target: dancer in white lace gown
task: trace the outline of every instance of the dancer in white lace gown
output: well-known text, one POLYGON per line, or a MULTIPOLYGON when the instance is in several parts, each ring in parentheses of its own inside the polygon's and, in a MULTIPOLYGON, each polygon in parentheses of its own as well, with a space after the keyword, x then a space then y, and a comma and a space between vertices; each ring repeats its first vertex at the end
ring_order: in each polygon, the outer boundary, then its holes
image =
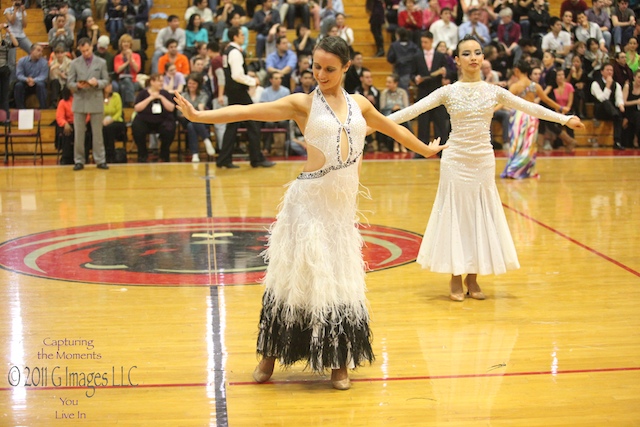
POLYGON ((450 147, 442 154, 439 187, 417 260, 424 268, 436 272, 451 274, 450 298, 455 301, 464 300, 462 275, 467 274, 463 283, 468 287, 468 295, 475 299, 485 298, 477 282, 477 274, 500 274, 520 266, 495 182, 495 159, 490 140, 490 124, 494 109, 498 104, 523 111, 532 116, 566 125, 574 129, 585 127, 577 117, 558 114, 550 110, 517 97, 501 87, 481 81, 480 66, 484 58, 480 44, 469 35, 459 42, 455 59, 463 77, 456 83, 442 87, 413 105, 388 116, 396 122, 403 123, 430 109, 443 104, 451 117, 452 131, 448 141, 450 147))
POLYGON ((301 174, 288 187, 275 222, 271 228, 265 257, 269 263, 264 281, 266 286, 260 319, 257 351, 263 358, 252 375, 257 382, 265 382, 271 377, 276 359, 285 366, 304 360, 313 371, 320 372, 331 369, 333 387, 344 390, 350 387, 347 370, 374 359, 370 340, 369 317, 365 295, 365 268, 361 253, 362 239, 357 228, 357 198, 359 190, 359 165, 361 161, 367 124, 425 156, 431 156, 442 149, 437 140, 427 146, 413 136, 409 130, 392 122, 377 111, 367 99, 359 95, 350 96, 341 88, 342 77, 350 65, 348 45, 340 37, 325 37, 314 51, 313 70, 319 88, 310 94, 294 94, 274 102, 224 108, 213 111, 198 112, 177 95, 178 108, 191 121, 215 123, 249 120, 268 121, 294 120, 303 131, 308 147, 308 159, 301 174))

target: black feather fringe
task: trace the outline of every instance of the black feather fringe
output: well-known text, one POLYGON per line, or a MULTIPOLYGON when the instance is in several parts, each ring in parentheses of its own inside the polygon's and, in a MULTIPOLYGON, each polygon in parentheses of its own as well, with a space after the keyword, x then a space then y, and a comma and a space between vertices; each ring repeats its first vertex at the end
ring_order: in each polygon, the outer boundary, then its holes
MULTIPOLYGON (((276 307, 276 301, 265 291, 261 313, 257 346, 257 353, 264 357, 276 357, 282 365, 289 366, 299 361, 305 361, 314 372, 322 373, 326 370, 343 366, 349 366, 352 360, 355 366, 361 366, 366 362, 372 363, 374 356, 371 345, 372 336, 367 319, 354 319, 352 306, 342 305, 329 310, 324 319, 313 319, 311 314, 301 309, 293 309, 293 322, 285 320, 285 313, 291 313, 291 308, 283 306, 276 307)), ((358 311, 366 313, 366 307, 358 311)))

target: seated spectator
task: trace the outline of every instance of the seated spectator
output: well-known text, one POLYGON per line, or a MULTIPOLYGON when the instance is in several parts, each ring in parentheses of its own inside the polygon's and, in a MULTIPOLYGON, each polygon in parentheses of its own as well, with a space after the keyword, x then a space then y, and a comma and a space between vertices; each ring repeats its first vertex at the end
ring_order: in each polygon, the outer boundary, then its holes
MULTIPOLYGON (((434 44, 437 45, 443 41, 445 42, 449 55, 451 55, 455 49, 458 42, 458 27, 452 20, 452 10, 447 7, 442 7, 440 14, 440 19, 434 22, 431 26, 429 30, 434 36, 434 44)), ((401 88, 402 86, 402 75, 400 75, 401 81, 401 88)))
POLYGON ((296 69, 297 59, 295 52, 289 49, 289 41, 284 37, 279 37, 276 44, 277 48, 276 52, 273 53, 266 58, 266 71, 271 74, 278 72, 282 77, 281 84, 286 88, 291 87, 291 74, 296 69))
POLYGON ((59 15, 56 20, 53 28, 49 31, 48 36, 48 40, 49 46, 57 46, 61 44, 65 47, 65 50, 71 52, 75 41, 73 33, 66 25, 66 15, 59 15))
MULTIPOLYGON (((383 115, 388 116, 397 111, 408 107, 409 103, 408 95, 407 91, 399 87, 399 78, 397 74, 392 74, 386 78, 386 87, 380 95, 380 111, 383 115)), ((385 135, 379 133, 377 137, 378 141, 378 148, 380 151, 407 152, 406 148, 385 135)), ((401 124, 412 132, 409 122, 401 124)))
POLYGON ((424 30, 431 31, 430 28, 434 22, 440 19, 441 7, 438 0, 429 0, 428 6, 422 9, 422 26, 424 30))
MULTIPOLYGON (((98 38, 97 48, 95 52, 95 55, 105 60, 107 64, 107 69, 109 76, 112 80, 116 77, 114 71, 114 56, 108 49, 110 43, 110 39, 107 35, 103 35, 98 38)), ((118 90, 114 81, 113 85, 115 91, 119 91, 118 90)))
POLYGON ((117 37, 124 24, 124 20, 127 14, 127 4, 126 0, 109 0, 107 8, 107 12, 105 25, 110 35, 111 42, 112 44, 117 42, 117 37))
MULTIPOLYGON (((521 32, 520 25, 512 20, 513 14, 512 10, 509 8, 504 8, 499 13, 501 21, 497 28, 497 36, 498 42, 503 46, 506 56, 510 58, 509 62, 513 64, 518 62, 520 57, 521 53, 518 43, 521 37, 521 32), (520 52, 517 55, 516 52, 520 52)), ((569 49, 570 47, 570 37, 567 33, 569 37, 569 49)))
MULTIPOLYGON (((490 33, 486 25, 479 21, 480 15, 480 9, 472 8, 469 12, 469 21, 466 22, 460 25, 458 29, 458 35, 460 40, 468 34, 473 35, 480 43, 482 47, 487 46, 491 41, 490 33)), ((538 0, 543 1, 545 0, 538 0)))
POLYGON ((634 33, 634 28, 636 24, 636 19, 634 11, 629 8, 628 0, 618 0, 618 5, 614 9, 611 17, 613 40, 615 47, 615 51, 618 52, 622 50, 622 46, 625 46, 634 33))
POLYGON ((407 29, 401 27, 396 30, 396 40, 390 44, 387 54, 387 61, 393 65, 394 73, 399 77, 399 87, 405 90, 408 90, 411 78, 411 73, 413 69, 413 57, 418 53, 419 49, 417 45, 410 40, 410 35, 407 29))
MULTIPOLYGON (((32 43, 26 35, 25 30, 28 24, 27 19, 27 13, 24 5, 19 2, 14 2, 13 6, 8 7, 4 10, 4 14, 7 20, 6 27, 8 32, 13 35, 17 41, 20 48, 27 53, 29 54, 32 43)), ((15 65, 15 49, 11 53, 10 63, 15 65)))
POLYGON ((360 84, 360 79, 363 68, 363 55, 359 52, 354 52, 351 62, 351 64, 349 68, 345 74, 344 81, 344 87, 347 92, 354 95, 356 89, 360 84))
POLYGON ((222 38, 221 40, 224 42, 230 42, 228 35, 231 28, 239 28, 244 37, 243 42, 241 46, 243 51, 246 52, 248 48, 249 38, 249 33, 247 27, 241 25, 242 20, 242 16, 237 12, 233 12, 229 14, 229 19, 227 24, 227 28, 224 28, 222 38))
POLYGON ((192 72, 201 73, 206 67, 204 65, 208 63, 207 48, 208 43, 196 42, 195 46, 195 50, 196 54, 190 58, 190 71, 192 72), (202 61, 201 69, 196 69, 196 62, 200 60, 202 61))
POLYGON ((589 38, 586 43, 587 47, 585 54, 585 68, 590 79, 598 79, 603 65, 609 63, 609 58, 608 54, 599 49, 599 44, 597 40, 593 38, 589 38))
POLYGON ((114 50, 120 50, 119 43, 121 37, 126 34, 130 36, 132 40, 132 51, 140 56, 141 66, 141 70, 144 70, 147 57, 146 51, 148 47, 148 44, 145 30, 141 28, 137 25, 134 17, 130 15, 125 18, 124 26, 118 33, 117 40, 117 44, 112 45, 114 50))
POLYGON ((615 60, 613 63, 614 71, 613 76, 614 80, 624 88, 624 85, 633 81, 634 73, 628 65, 626 61, 626 56, 625 52, 619 52, 615 54, 615 60))
POLYGON ((58 11, 58 4, 54 3, 47 8, 45 13, 45 9, 43 9, 44 17, 44 21, 45 27, 47 34, 53 27, 53 23, 59 12, 58 11))
POLYGON ((127 131, 124 121, 123 106, 121 98, 118 93, 113 91, 113 85, 109 82, 103 90, 104 98, 103 137, 107 163, 115 163, 115 140, 123 140, 127 131))
POLYGON ((417 46, 420 42, 422 27, 422 13, 415 4, 415 0, 405 0, 406 9, 400 12, 398 16, 398 26, 407 30, 411 36, 410 38, 417 46))
POLYGON ((601 120, 612 120, 614 127, 614 149, 621 150, 625 150, 622 141, 622 127, 623 115, 625 111, 622 89, 618 83, 613 80, 613 66, 608 63, 603 66, 601 72, 601 76, 594 80, 591 86, 591 93, 595 99, 594 114, 595 118, 601 120))
POLYGON ((638 70, 640 66, 640 56, 637 51, 638 49, 638 42, 636 37, 631 37, 624 49, 626 53, 626 61, 628 65, 631 69, 634 72, 638 70))
POLYGON ((305 55, 301 55, 303 56, 298 56, 298 59, 296 69, 292 72, 291 77, 291 83, 293 88, 300 84, 300 77, 303 72, 311 70, 310 58, 305 55))
MULTIPOLYGON (((84 20, 88 17, 92 17, 91 0, 69 0, 69 12, 73 14, 76 19, 84 20)), ((78 36, 78 41, 80 38, 78 36)))
POLYGON ((71 62, 71 60, 63 45, 58 45, 54 51, 54 57, 49 66, 49 77, 51 93, 50 106, 52 108, 56 108, 62 89, 66 87, 67 79, 67 75, 71 62))
POLYGON ((320 22, 314 22, 314 28, 319 31, 321 35, 326 35, 327 31, 331 26, 335 25, 335 18, 338 13, 345 14, 344 6, 342 0, 328 0, 323 3, 324 7, 320 11, 316 19, 320 22))
POLYGON ((487 60, 483 60, 481 67, 481 79, 487 83, 499 85, 500 83, 500 74, 492 69, 491 62, 487 60))
POLYGON ((65 25, 71 34, 74 34, 75 30, 76 20, 75 15, 70 12, 69 6, 66 2, 62 2, 58 4, 58 12, 52 21, 52 27, 56 27, 55 23, 59 16, 65 16, 65 25))
POLYGON ((248 27, 256 32, 256 58, 263 58, 264 56, 267 38, 268 38, 269 32, 274 25, 280 24, 280 16, 277 10, 273 8, 273 0, 263 0, 262 5, 262 9, 254 13, 253 18, 248 27))
MULTIPOLYGON (((178 119, 181 124, 187 131, 187 145, 189 150, 192 155, 192 162, 197 163, 200 161, 199 156, 199 138, 203 140, 208 155, 212 156, 216 154, 210 136, 209 126, 201 123, 190 122, 183 117, 181 112, 178 111, 178 119)), ((189 74, 187 81, 187 89, 182 93, 183 97, 197 109, 201 111, 205 110, 208 101, 206 93, 201 90, 202 84, 202 80, 201 76, 194 74, 189 74)))
POLYGON ((640 71, 636 71, 632 80, 628 82, 626 82, 623 88, 623 95, 625 110, 625 117, 628 122, 628 127, 625 133, 623 143, 626 148, 634 148, 634 137, 640 144, 640 71))
POLYGON ((276 46, 276 42, 278 38, 283 37, 287 38, 287 27, 284 25, 274 25, 270 30, 266 42, 266 49, 265 53, 266 57, 267 57, 277 50, 276 46))
POLYGON ((574 21, 572 12, 568 10, 569 11, 565 11, 561 18, 562 31, 566 31, 567 32, 571 35, 573 35, 575 28, 576 24, 574 21))
POLYGON ((35 93, 39 101, 39 109, 47 109, 47 80, 49 72, 49 68, 46 60, 42 56, 43 47, 38 44, 33 44, 29 55, 22 58, 18 61, 16 68, 16 82, 14 88, 14 96, 17 109, 24 109, 26 97, 30 94, 35 93))
POLYGON ((302 93, 309 94, 316 88, 316 83, 314 78, 313 73, 310 69, 306 69, 300 73, 299 83, 294 89, 293 93, 302 93))
POLYGON ((125 26, 127 19, 132 18, 135 26, 141 30, 146 32, 149 27, 149 6, 146 0, 130 0, 127 9, 127 14, 125 18, 125 26))
POLYGON ((233 0, 223 0, 222 6, 221 4, 216 11, 216 39, 222 39, 223 35, 224 29, 228 28, 230 20, 234 12, 240 16, 240 26, 244 21, 243 17, 245 17, 246 13, 243 7, 237 4, 233 4, 233 0))
POLYGON ((132 123, 132 134, 138 150, 138 162, 145 163, 148 161, 148 153, 146 141, 147 135, 158 133, 161 141, 160 156, 161 161, 166 162, 170 162, 170 147, 174 139, 175 129, 175 120, 174 113, 175 105, 173 101, 173 96, 162 88, 163 82, 163 76, 159 74, 152 74, 147 81, 147 88, 139 92, 137 96, 134 108, 136 115, 132 123))
POLYGON ((194 0, 193 5, 188 8, 185 12, 184 18, 187 23, 191 16, 197 13, 201 18, 203 22, 203 25, 211 24, 215 29, 214 19, 215 15, 211 9, 209 8, 206 0, 194 0))
POLYGON ((296 16, 301 17, 303 22, 306 26, 310 28, 310 13, 309 0, 287 0, 286 2, 288 5, 287 16, 286 20, 288 29, 294 29, 294 23, 296 16))
POLYGON ((580 13, 584 13, 588 8, 587 3, 583 0, 564 0, 561 4, 560 15, 563 16, 566 11, 571 11, 575 23, 577 23, 577 15, 580 13))
POLYGON ((574 110, 580 119, 586 119, 586 100, 588 99, 587 95, 590 94, 590 88, 589 86, 590 80, 586 72, 584 71, 582 59, 578 56, 574 56, 572 60, 572 65, 569 71, 568 78, 568 82, 571 83, 574 88, 574 110))
POLYGON ((598 43, 600 49, 604 53, 608 53, 608 49, 604 37, 600 28, 597 24, 589 21, 584 13, 578 13, 577 20, 578 24, 575 29, 574 33, 577 41, 582 41, 586 43, 589 38, 595 39, 598 43))
POLYGON ((541 47, 543 51, 550 51, 554 52, 556 58, 559 63, 564 63, 564 58, 570 53, 572 46, 571 35, 565 31, 562 30, 562 24, 559 18, 553 16, 550 20, 550 32, 543 36, 541 47))
POLYGON ((84 38, 90 39, 91 43, 92 49, 96 49, 98 39, 100 36, 100 31, 98 25, 96 25, 94 20, 92 16, 89 16, 82 19, 82 27, 77 34, 77 40, 84 38))
POLYGON ((605 0, 593 0, 593 7, 585 11, 585 15, 589 21, 596 24, 600 29, 605 40, 605 45, 608 49, 611 45, 612 38, 611 31, 611 21, 610 17, 608 13, 604 8, 605 4, 605 0))
POLYGON ((587 49, 585 43, 580 41, 576 41, 572 46, 570 53, 565 57, 563 68, 569 69, 572 65, 574 57, 578 56, 583 63, 583 69, 584 67, 584 55, 587 49))
MULTIPOLYGON (((277 71, 270 73, 269 81, 270 85, 264 89, 260 97, 260 102, 272 102, 282 98, 290 94, 290 90, 283 84, 282 74, 277 71)), ((266 154, 270 153, 272 148, 274 137, 272 133, 268 133, 263 136, 263 149, 266 154)), ((262 124, 262 128, 282 128, 289 129, 288 119, 284 121, 274 122, 265 122, 262 124)))
POLYGON ((311 37, 311 33, 310 29, 303 24, 300 24, 296 29, 296 34, 297 38, 294 40, 293 44, 295 52, 298 58, 304 56, 308 58, 311 57, 316 43, 316 38, 311 37))
MULTIPOLYGON (((574 87, 565 77, 565 70, 561 68, 556 71, 554 87, 548 94, 549 98, 555 101, 565 113, 571 115, 574 110, 574 87)), ((553 141, 559 138, 567 152, 573 152, 575 148, 576 144, 573 130, 557 123, 545 122, 544 130, 546 139, 553 141)))
POLYGON ((133 52, 131 47, 132 43, 131 35, 123 34, 119 41, 119 52, 114 59, 114 72, 118 79, 120 93, 125 106, 132 107, 135 99, 135 93, 142 88, 137 82, 137 76, 142 70, 140 57, 137 53, 133 52))
POLYGON ((539 46, 540 40, 548 31, 550 24, 550 16, 545 6, 545 0, 533 0, 533 8, 528 13, 527 26, 528 24, 528 31, 522 31, 539 46))
POLYGON ((349 47, 351 52, 353 52, 353 43, 355 42, 353 29, 346 25, 345 19, 345 15, 342 13, 338 13, 335 17, 335 24, 338 28, 338 35, 346 42, 349 47))
POLYGON ((179 52, 178 48, 178 44, 177 40, 169 39, 166 44, 167 53, 160 57, 158 61, 158 69, 159 73, 164 74, 166 70, 167 65, 172 64, 176 66, 177 71, 185 75, 190 74, 190 66, 188 58, 184 55, 179 52))
MULTIPOLYGON (((74 164, 74 114, 72 110, 73 97, 70 88, 64 87, 61 93, 61 99, 56 108, 57 144, 59 144, 58 148, 61 152, 60 165, 69 165, 74 164)), ((86 160, 88 163, 88 157, 92 146, 91 137, 90 116, 86 115, 86 120, 85 145, 86 160)))
POLYGON ((435 51, 442 53, 445 58, 446 62, 445 67, 446 71, 442 81, 443 85, 449 84, 456 81, 458 77, 458 73, 457 66, 453 57, 449 52, 447 45, 444 41, 440 41, 436 46, 435 51))
POLYGON ((168 26, 160 30, 156 36, 155 45, 155 51, 152 58, 151 69, 151 73, 164 73, 164 68, 159 72, 158 65, 159 59, 168 52, 167 43, 170 40, 177 42, 177 52, 183 52, 186 44, 186 34, 183 29, 179 28, 180 24, 179 18, 175 15, 171 15, 167 18, 168 26))
POLYGON ((184 52, 189 59, 197 53, 196 48, 196 43, 204 43, 205 46, 208 42, 208 31, 204 28, 202 19, 199 14, 193 14, 189 19, 186 29, 186 43, 184 52))
POLYGON ((163 81, 163 89, 173 95, 175 93, 182 93, 183 90, 186 83, 185 79, 184 74, 177 71, 175 64, 169 64, 166 68, 163 81))

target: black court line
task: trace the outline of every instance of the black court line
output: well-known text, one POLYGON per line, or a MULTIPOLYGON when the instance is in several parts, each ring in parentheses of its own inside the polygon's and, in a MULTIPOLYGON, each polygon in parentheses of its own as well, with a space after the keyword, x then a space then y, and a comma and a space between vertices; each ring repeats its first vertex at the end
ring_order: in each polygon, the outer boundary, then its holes
MULTIPOLYGON (((223 363, 222 333, 221 326, 219 305, 218 286, 215 284, 210 286, 211 310, 211 321, 213 352, 214 380, 214 386, 216 413, 216 427, 228 427, 228 413, 225 381, 226 373, 223 363)), ((207 218, 213 218, 211 196, 210 179, 205 179, 207 214, 207 218)), ((209 178, 209 163, 205 164, 205 178, 209 178)), ((212 253, 214 264, 215 262, 215 245, 213 245, 214 252, 212 253)))

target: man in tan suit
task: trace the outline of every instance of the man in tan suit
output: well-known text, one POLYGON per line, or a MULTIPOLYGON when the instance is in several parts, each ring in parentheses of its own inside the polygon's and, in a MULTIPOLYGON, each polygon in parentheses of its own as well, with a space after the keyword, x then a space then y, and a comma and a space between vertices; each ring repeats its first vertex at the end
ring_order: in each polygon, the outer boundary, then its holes
POLYGON ((69 69, 67 86, 74 94, 72 109, 74 116, 75 133, 74 138, 74 172, 84 169, 85 155, 84 139, 86 130, 86 115, 90 114, 93 142, 93 156, 98 169, 108 169, 106 158, 102 132, 104 111, 102 90, 109 83, 106 61, 93 54, 91 42, 88 38, 83 38, 78 41, 78 48, 82 55, 72 61, 69 69))

